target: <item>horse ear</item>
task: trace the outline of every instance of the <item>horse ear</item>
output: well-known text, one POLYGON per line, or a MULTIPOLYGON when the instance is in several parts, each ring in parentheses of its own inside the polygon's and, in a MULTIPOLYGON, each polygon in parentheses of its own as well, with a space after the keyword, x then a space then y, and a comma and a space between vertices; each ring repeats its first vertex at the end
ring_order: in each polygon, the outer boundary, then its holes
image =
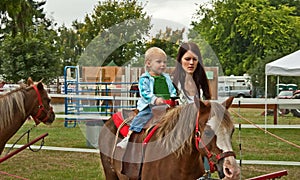
POLYGON ((38 90, 43 90, 44 88, 43 83, 42 82, 38 82, 37 86, 38 90))
POLYGON ((34 84, 34 83, 31 77, 30 76, 27 80, 27 85, 30 86, 34 84))
POLYGON ((205 108, 206 106, 207 108, 207 104, 208 105, 206 101, 203 101, 198 98, 195 96, 194 99, 194 103, 198 110, 200 107, 200 110, 204 110, 205 108))
POLYGON ((225 100, 222 104, 227 110, 231 105, 233 101, 234 97, 232 96, 231 96, 225 100))
POLYGON ((203 108, 207 107, 207 102, 205 102, 201 100, 199 100, 200 108, 201 109, 205 109, 203 108))
POLYGON ((200 106, 200 99, 198 97, 194 96, 194 101, 197 108, 201 107, 200 106))
POLYGON ((195 106, 199 109, 199 108, 202 109, 203 109, 208 106, 208 101, 204 101, 195 96, 194 97, 194 102, 195 106))

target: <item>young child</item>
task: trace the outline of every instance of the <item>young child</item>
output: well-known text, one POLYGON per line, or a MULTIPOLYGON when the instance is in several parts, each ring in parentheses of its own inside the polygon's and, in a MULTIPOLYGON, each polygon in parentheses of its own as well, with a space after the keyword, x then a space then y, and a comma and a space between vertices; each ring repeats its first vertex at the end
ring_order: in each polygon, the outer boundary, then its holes
POLYGON ((176 97, 176 90, 169 75, 163 72, 166 70, 167 54, 161 49, 157 47, 152 47, 147 50, 145 54, 145 68, 146 72, 140 76, 138 87, 139 85, 140 98, 137 104, 137 108, 139 112, 135 118, 133 119, 129 129, 128 135, 120 142, 116 146, 125 149, 128 143, 129 138, 133 131, 137 132, 141 132, 141 131, 144 126, 152 117, 152 113, 151 108, 155 105, 161 105, 165 104, 163 100, 168 100, 172 97, 176 97))

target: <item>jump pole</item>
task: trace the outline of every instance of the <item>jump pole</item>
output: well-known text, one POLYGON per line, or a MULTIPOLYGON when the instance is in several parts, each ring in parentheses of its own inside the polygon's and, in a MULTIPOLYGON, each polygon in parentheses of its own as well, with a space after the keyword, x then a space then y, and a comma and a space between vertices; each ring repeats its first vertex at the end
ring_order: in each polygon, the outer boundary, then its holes
POLYGON ((284 170, 280 171, 267 174, 252 178, 246 180, 266 180, 270 179, 274 180, 275 178, 279 178, 283 176, 287 176, 288 174, 287 170, 284 170))
POLYGON ((49 133, 45 133, 43 134, 30 142, 24 145, 18 149, 12 152, 1 158, 0 159, 0 163, 1 163, 11 157, 20 152, 31 145, 35 143, 41 139, 49 135, 47 134, 49 133))

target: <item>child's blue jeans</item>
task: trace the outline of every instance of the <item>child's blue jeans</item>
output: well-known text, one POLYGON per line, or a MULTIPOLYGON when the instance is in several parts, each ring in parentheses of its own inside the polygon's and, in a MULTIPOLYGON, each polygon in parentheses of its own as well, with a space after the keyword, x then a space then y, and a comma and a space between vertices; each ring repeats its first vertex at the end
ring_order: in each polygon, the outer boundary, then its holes
POLYGON ((133 119, 129 129, 130 130, 137 132, 141 132, 141 131, 144 126, 152 117, 152 112, 150 107, 148 105, 146 108, 138 113, 137 116, 133 117, 135 118, 133 119))

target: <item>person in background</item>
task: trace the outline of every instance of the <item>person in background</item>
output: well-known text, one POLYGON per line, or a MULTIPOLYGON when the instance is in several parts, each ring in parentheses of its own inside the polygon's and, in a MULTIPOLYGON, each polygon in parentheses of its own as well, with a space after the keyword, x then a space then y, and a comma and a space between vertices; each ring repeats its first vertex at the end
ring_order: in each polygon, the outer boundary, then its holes
POLYGON ((139 86, 140 98, 137 104, 137 108, 139 112, 135 118, 133 119, 129 129, 128 135, 120 142, 117 145, 117 147, 121 147, 122 149, 126 149, 129 139, 129 138, 133 131, 137 132, 141 132, 142 129, 147 122, 151 119, 152 115, 152 107, 156 105, 161 105, 165 104, 165 100, 169 100, 172 97, 176 97, 176 90, 169 75, 165 73, 167 60, 167 56, 165 52, 161 49, 157 47, 152 47, 147 50, 145 54, 145 73, 140 76, 138 86, 139 86))
POLYGON ((182 44, 179 48, 176 61, 177 60, 175 69, 172 73, 173 77, 173 81, 179 92, 180 99, 178 100, 183 104, 190 103, 194 102, 194 96, 195 96, 201 99, 207 100, 211 99, 211 95, 208 81, 204 67, 200 50, 197 44, 191 42, 187 42, 182 44))

